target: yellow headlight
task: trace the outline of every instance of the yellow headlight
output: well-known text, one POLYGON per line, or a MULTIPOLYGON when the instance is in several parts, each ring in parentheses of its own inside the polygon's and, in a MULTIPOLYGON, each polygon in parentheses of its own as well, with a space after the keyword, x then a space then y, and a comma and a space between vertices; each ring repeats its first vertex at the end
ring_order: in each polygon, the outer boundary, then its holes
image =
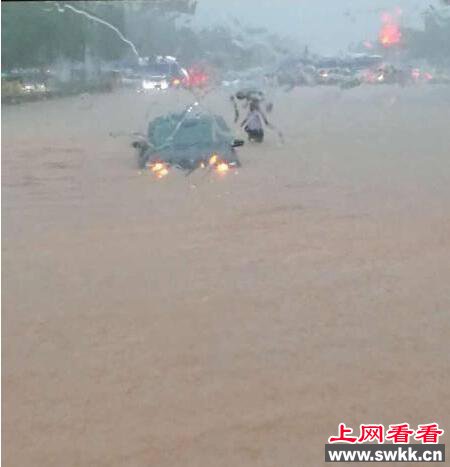
POLYGON ((169 172, 167 165, 161 162, 156 162, 149 165, 150 170, 154 173, 157 178, 162 178, 168 174, 169 172))
POLYGON ((218 155, 214 154, 214 156, 213 154, 209 160, 209 164, 212 165, 216 164, 218 161, 218 155))
POLYGON ((229 169, 229 165, 223 161, 216 166, 216 170, 217 172, 222 174, 226 173, 229 169))

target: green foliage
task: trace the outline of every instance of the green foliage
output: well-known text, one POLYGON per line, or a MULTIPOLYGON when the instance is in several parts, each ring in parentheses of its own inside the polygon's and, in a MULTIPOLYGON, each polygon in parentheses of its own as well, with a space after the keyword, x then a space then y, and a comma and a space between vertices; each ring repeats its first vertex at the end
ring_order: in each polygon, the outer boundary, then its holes
POLYGON ((413 58, 426 59, 431 63, 440 64, 445 64, 450 65, 450 15, 447 8, 440 9, 430 8, 423 13, 424 21, 424 30, 419 30, 409 29, 404 32, 405 41, 408 46, 409 55, 413 58))
MULTIPOLYGON (((60 57, 80 61, 84 60, 86 45, 89 44, 90 49, 94 55, 106 60, 115 59, 123 55, 126 47, 113 31, 67 9, 63 12, 58 12, 56 5, 50 2, 8 2, 2 4, 2 67, 6 69, 14 67, 28 67, 48 65, 60 57)), ((76 8, 82 9, 102 18, 120 28, 123 24, 123 10, 115 5, 109 5, 102 2, 72 2, 76 8)))
MULTIPOLYGON (((248 29, 233 33, 227 27, 219 26, 196 31, 188 27, 186 13, 195 12, 196 0, 171 0, 163 3, 159 0, 148 0, 144 2, 111 1, 88 1, 60 2, 61 7, 65 3, 98 17, 112 24, 134 43, 142 56, 167 55, 177 56, 183 64, 204 60, 213 65, 225 68, 242 68, 256 66, 276 58, 277 37, 270 37, 264 29, 248 29)), ((10 69, 14 67, 41 67, 49 65, 60 59, 66 59, 83 62, 87 57, 108 61, 132 56, 130 48, 110 29, 66 8, 61 13, 54 2, 2 2, 2 69, 10 69)))

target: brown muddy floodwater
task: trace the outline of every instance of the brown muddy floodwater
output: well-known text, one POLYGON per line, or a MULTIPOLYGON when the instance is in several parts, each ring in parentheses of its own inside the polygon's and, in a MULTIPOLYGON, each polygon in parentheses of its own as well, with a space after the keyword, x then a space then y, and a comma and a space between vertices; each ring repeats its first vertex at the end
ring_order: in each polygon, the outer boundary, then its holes
MULTIPOLYGON (((142 96, 128 92, 71 98, 2 108, 3 198, 3 293, 4 460, 7 467, 141 467, 322 466, 324 444, 342 420, 356 429, 360 423, 426 423, 434 421, 450 431, 449 371, 450 367, 450 88, 432 87, 401 88, 386 87, 345 90, 315 88, 276 95, 273 121, 286 132, 284 146, 270 130, 263 146, 245 146, 239 150, 243 166, 236 175, 186 178, 175 171, 161 182, 138 172, 127 132, 144 131, 146 119, 182 107, 191 99, 182 93, 142 96)), ((233 114, 226 92, 208 94, 204 105, 231 120, 233 114)))

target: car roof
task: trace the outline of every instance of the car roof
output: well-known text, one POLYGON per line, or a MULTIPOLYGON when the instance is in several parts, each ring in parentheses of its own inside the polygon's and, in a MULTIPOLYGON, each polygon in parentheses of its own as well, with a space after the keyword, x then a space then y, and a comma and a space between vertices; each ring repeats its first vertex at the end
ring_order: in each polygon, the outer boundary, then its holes
POLYGON ((215 151, 225 151, 229 149, 234 138, 223 117, 217 115, 205 113, 201 113, 190 115, 183 113, 176 113, 160 117, 149 123, 149 132, 148 136, 151 143, 164 159, 175 159, 180 160, 203 156, 215 151))

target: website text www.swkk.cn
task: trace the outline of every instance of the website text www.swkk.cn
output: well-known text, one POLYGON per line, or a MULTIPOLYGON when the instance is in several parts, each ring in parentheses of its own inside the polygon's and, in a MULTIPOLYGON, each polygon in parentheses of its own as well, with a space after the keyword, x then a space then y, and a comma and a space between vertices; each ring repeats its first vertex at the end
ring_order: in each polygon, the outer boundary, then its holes
POLYGON ((326 462, 445 462, 445 449, 443 445, 427 446, 410 445, 406 446, 391 445, 377 446, 373 445, 369 446, 338 446, 327 444, 325 451, 325 458, 326 462))

